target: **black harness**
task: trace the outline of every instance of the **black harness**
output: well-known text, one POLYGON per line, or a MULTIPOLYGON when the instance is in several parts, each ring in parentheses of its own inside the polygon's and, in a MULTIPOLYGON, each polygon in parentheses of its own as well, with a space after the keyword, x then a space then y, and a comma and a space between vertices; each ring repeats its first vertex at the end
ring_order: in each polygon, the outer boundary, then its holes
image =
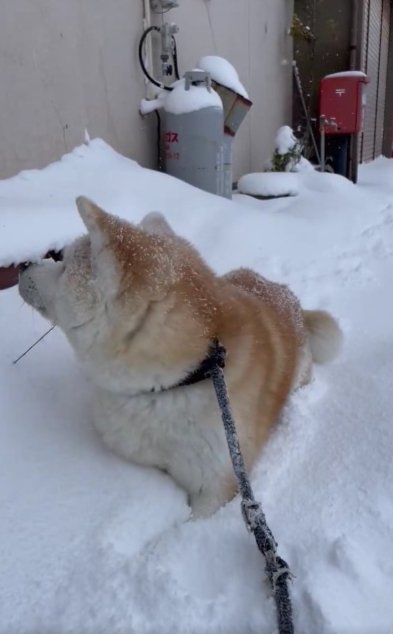
POLYGON ((212 370, 217 366, 224 368, 225 364, 226 350, 215 338, 210 345, 207 356, 205 358, 196 369, 186 376, 186 378, 173 387, 178 387, 189 386, 211 378, 212 376, 212 370))

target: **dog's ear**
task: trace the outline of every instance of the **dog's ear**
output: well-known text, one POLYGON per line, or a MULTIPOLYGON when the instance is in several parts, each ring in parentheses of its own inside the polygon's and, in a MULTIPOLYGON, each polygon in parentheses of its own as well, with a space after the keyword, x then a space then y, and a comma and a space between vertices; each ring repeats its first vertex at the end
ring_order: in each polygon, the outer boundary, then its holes
POLYGON ((174 236, 175 233, 164 216, 164 215, 159 212, 150 212, 141 220, 140 226, 143 230, 150 234, 163 235, 174 236))
POLYGON ((105 230, 105 226, 111 217, 102 209, 91 200, 84 196, 79 196, 76 200, 76 204, 80 215, 93 241, 98 240, 103 238, 102 234, 105 230))
POLYGON ((117 278, 114 251, 111 237, 117 233, 117 223, 121 224, 120 219, 106 212, 93 202, 84 196, 79 196, 76 200, 76 204, 81 217, 89 233, 91 243, 92 261, 92 270, 93 274, 100 284, 104 291, 112 292, 117 288, 116 281, 117 278))

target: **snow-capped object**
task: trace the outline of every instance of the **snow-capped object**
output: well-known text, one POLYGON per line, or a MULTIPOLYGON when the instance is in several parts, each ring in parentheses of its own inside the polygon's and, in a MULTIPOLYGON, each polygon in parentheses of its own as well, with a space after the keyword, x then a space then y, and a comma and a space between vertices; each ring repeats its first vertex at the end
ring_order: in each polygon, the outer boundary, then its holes
POLYGON ((158 93, 157 97, 154 99, 142 99, 140 105, 140 112, 143 116, 151 113, 164 107, 167 94, 167 91, 162 89, 158 93))
POLYGON ((201 57, 197 65, 201 69, 210 73, 213 80, 234 91, 246 99, 249 99, 248 93, 240 81, 238 73, 231 63, 226 60, 224 57, 210 55, 208 56, 201 57))
POLYGON ((288 172, 262 172, 258 173, 252 173, 244 175, 238 180, 238 192, 254 196, 268 197, 291 196, 296 196, 299 192, 299 184, 297 174, 288 172))
MULTIPOLYGON (((161 108, 173 114, 180 114, 197 110, 210 106, 223 108, 221 98, 213 89, 207 90, 206 86, 191 85, 188 91, 185 90, 185 81, 183 78, 174 82, 171 86, 172 90, 161 90, 156 98, 151 100, 142 99, 140 105, 140 111, 143 116, 161 108)), ((240 80, 236 69, 224 58, 217 56, 204 56, 199 61, 197 65, 193 70, 201 70, 210 73, 212 80, 232 90, 236 93, 248 100, 248 94, 240 80)))
POLYGON ((279 154, 283 155, 287 153, 292 150, 294 146, 298 143, 298 141, 295 136, 291 127, 286 125, 279 128, 275 141, 275 146, 279 154))
POLYGON ((222 101, 217 92, 212 89, 208 90, 205 85, 191 85, 187 91, 185 88, 185 80, 181 79, 173 84, 173 90, 168 93, 164 103, 164 107, 167 112, 174 114, 181 114, 203 109, 207 107, 214 107, 222 109, 223 107, 222 101))
POLYGON ((334 78, 347 77, 362 77, 366 78, 367 76, 365 72, 359 71, 349 70, 351 71, 343 71, 326 75, 325 78, 334 78))

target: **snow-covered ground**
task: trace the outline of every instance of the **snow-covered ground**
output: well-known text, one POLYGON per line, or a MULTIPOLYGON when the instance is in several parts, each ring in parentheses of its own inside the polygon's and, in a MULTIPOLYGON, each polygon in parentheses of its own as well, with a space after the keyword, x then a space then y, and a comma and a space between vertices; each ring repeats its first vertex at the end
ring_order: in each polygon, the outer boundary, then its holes
MULTIPOLYGON (((301 298, 304 306, 328 308, 338 317, 346 336, 342 355, 332 365, 316 368, 314 382, 294 395, 253 474, 253 482, 279 544, 279 552, 288 560, 296 577, 291 587, 297 634, 393 634, 393 298, 393 160, 380 159, 361 169, 358 187, 332 174, 302 173, 298 197, 262 202, 239 194, 232 202, 206 194, 174 179, 139 167, 96 140, 42 171, 28 171, 0 184, 0 265, 37 257, 53 247, 60 247, 83 230, 72 200, 81 193, 91 197, 109 210, 137 221, 149 210, 163 210, 177 231, 192 240, 218 273, 240 265, 249 265, 273 279, 288 283, 301 298)), ((49 327, 46 323, 21 301, 15 288, 0 292, 1 357, 0 370, 0 633, 9 634, 272 634, 276 631, 274 605, 264 580, 263 563, 241 520, 237 498, 209 520, 189 522, 185 496, 166 475, 122 462, 102 447, 92 428, 89 415, 89 388, 62 334, 55 330, 16 366, 11 362, 49 327)))

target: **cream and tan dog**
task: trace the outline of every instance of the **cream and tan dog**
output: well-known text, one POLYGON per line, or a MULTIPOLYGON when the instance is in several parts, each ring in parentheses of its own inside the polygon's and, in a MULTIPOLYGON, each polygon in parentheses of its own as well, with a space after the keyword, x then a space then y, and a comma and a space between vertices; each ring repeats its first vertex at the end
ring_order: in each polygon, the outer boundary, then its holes
POLYGON ((207 516, 233 497, 236 488, 219 411, 211 381, 204 380, 192 385, 179 386, 207 357, 212 341, 219 340, 228 351, 225 374, 246 465, 251 467, 292 390, 310 380, 312 360, 323 363, 336 355, 341 341, 341 332, 331 315, 320 311, 303 311, 297 299, 287 287, 268 281, 250 270, 242 269, 217 277, 190 244, 175 234, 160 214, 148 214, 139 227, 110 215, 82 196, 76 204, 89 233, 66 248, 63 262, 44 261, 27 266, 20 276, 19 291, 26 301, 64 331, 95 387, 94 424, 105 443, 114 451, 130 461, 166 471, 187 491, 194 516, 207 516))

